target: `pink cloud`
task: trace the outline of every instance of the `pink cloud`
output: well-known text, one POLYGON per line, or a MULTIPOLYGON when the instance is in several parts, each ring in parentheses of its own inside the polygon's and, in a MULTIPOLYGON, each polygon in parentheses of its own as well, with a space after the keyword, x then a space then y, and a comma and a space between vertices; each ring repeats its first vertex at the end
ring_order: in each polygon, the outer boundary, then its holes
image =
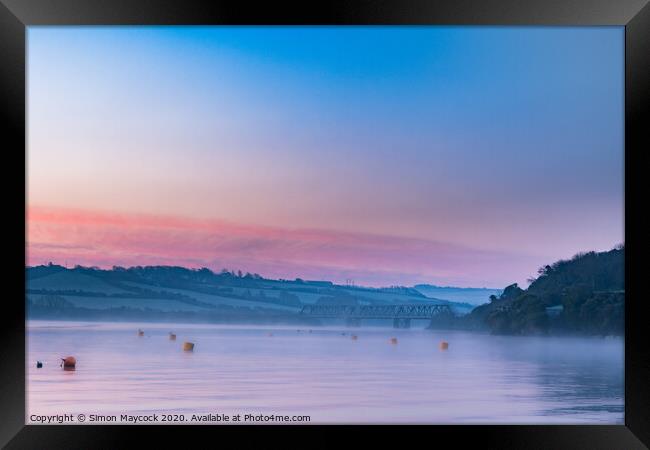
POLYGON ((27 254, 29 266, 51 261, 61 264, 95 265, 101 267, 141 265, 179 265, 191 267, 228 268, 259 273, 268 277, 323 279, 340 282, 352 277, 357 284, 376 286, 394 284, 409 285, 422 282, 442 284, 475 285, 501 287, 513 281, 524 279, 544 262, 526 256, 495 253, 427 240, 357 233, 320 230, 288 229, 230 223, 225 221, 136 214, 122 214, 29 206, 27 220, 27 254))

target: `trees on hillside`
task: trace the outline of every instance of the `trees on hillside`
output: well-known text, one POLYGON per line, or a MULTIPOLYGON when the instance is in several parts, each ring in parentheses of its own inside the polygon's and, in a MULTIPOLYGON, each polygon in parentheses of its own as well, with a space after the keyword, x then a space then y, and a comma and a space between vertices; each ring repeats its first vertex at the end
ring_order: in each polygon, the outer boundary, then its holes
POLYGON ((505 288, 501 297, 491 296, 490 303, 476 307, 468 317, 468 323, 482 324, 495 333, 506 334, 522 334, 558 332, 600 334, 622 334, 624 323, 624 246, 618 246, 609 252, 589 252, 579 253, 569 260, 563 260, 541 267, 538 271, 538 277, 532 280, 528 289, 524 290, 513 284, 505 288), (548 309, 555 309, 560 314, 550 314, 548 309))

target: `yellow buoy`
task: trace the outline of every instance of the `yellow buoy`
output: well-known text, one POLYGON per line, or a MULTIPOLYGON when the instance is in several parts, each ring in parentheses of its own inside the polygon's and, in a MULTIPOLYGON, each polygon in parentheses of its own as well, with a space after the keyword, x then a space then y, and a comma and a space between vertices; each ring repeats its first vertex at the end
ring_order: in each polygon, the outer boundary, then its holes
POLYGON ((441 341, 439 345, 440 350, 447 350, 449 346, 448 342, 444 341, 441 341))
POLYGON ((169 335, 169 339, 175 341, 176 339, 176 335, 170 332, 169 335))
POLYGON ((144 331, 140 329, 138 331, 138 336, 144 336, 144 331))
POLYGON ((194 345, 194 343, 190 342, 184 342, 183 346, 183 350, 186 351, 193 351, 194 345))
POLYGON ((391 338, 390 342, 392 343, 390 344, 397 344, 398 341, 396 337, 392 337, 394 338, 391 338))
POLYGON ((356 335, 352 335, 351 338, 353 340, 357 340, 358 338, 358 336, 356 335))

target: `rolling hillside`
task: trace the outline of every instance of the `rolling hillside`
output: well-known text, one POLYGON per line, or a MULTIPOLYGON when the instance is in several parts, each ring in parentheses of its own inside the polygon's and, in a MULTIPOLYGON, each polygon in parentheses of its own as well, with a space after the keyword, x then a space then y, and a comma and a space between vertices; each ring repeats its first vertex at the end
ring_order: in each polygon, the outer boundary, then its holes
POLYGON ((437 298, 460 303, 466 303, 472 305, 479 305, 490 302, 490 295, 500 296, 503 290, 501 289, 477 288, 465 288, 445 286, 440 286, 425 284, 414 285, 414 289, 429 297, 437 298))
POLYGON ((357 304, 362 305, 412 303, 448 304, 459 313, 468 313, 471 306, 428 297, 414 289, 401 287, 375 288, 336 285, 327 281, 281 280, 264 279, 258 275, 227 272, 215 273, 207 269, 190 269, 166 266, 102 269, 78 267, 71 269, 56 265, 27 267, 27 304, 30 315, 36 317, 130 316, 173 317, 234 321, 248 318, 256 320, 294 320, 304 304, 357 304))
POLYGON ((579 253, 569 260, 561 260, 539 269, 538 275, 525 290, 514 284, 506 287, 500 296, 492 298, 490 303, 475 308, 472 313, 464 318, 466 323, 486 327, 495 334, 528 334, 571 333, 605 335, 622 335, 624 330, 625 284, 625 248, 621 246, 608 251, 579 253))

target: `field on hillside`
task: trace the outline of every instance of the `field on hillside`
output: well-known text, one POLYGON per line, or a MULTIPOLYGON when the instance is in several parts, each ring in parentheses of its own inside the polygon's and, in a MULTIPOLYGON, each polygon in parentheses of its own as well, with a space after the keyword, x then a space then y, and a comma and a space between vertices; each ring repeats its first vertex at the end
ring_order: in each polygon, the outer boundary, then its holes
POLYGON ((411 288, 387 288, 379 289, 337 285, 322 281, 284 280, 270 280, 248 274, 244 276, 228 272, 216 274, 206 269, 194 270, 171 267, 152 267, 105 270, 86 268, 69 269, 59 266, 40 266, 27 269, 27 302, 42 308, 81 308, 95 310, 109 310, 119 308, 145 311, 178 312, 262 315, 266 313, 281 314, 297 314, 305 304, 370 305, 426 303, 449 304, 458 312, 466 313, 466 306, 428 297, 411 288))

